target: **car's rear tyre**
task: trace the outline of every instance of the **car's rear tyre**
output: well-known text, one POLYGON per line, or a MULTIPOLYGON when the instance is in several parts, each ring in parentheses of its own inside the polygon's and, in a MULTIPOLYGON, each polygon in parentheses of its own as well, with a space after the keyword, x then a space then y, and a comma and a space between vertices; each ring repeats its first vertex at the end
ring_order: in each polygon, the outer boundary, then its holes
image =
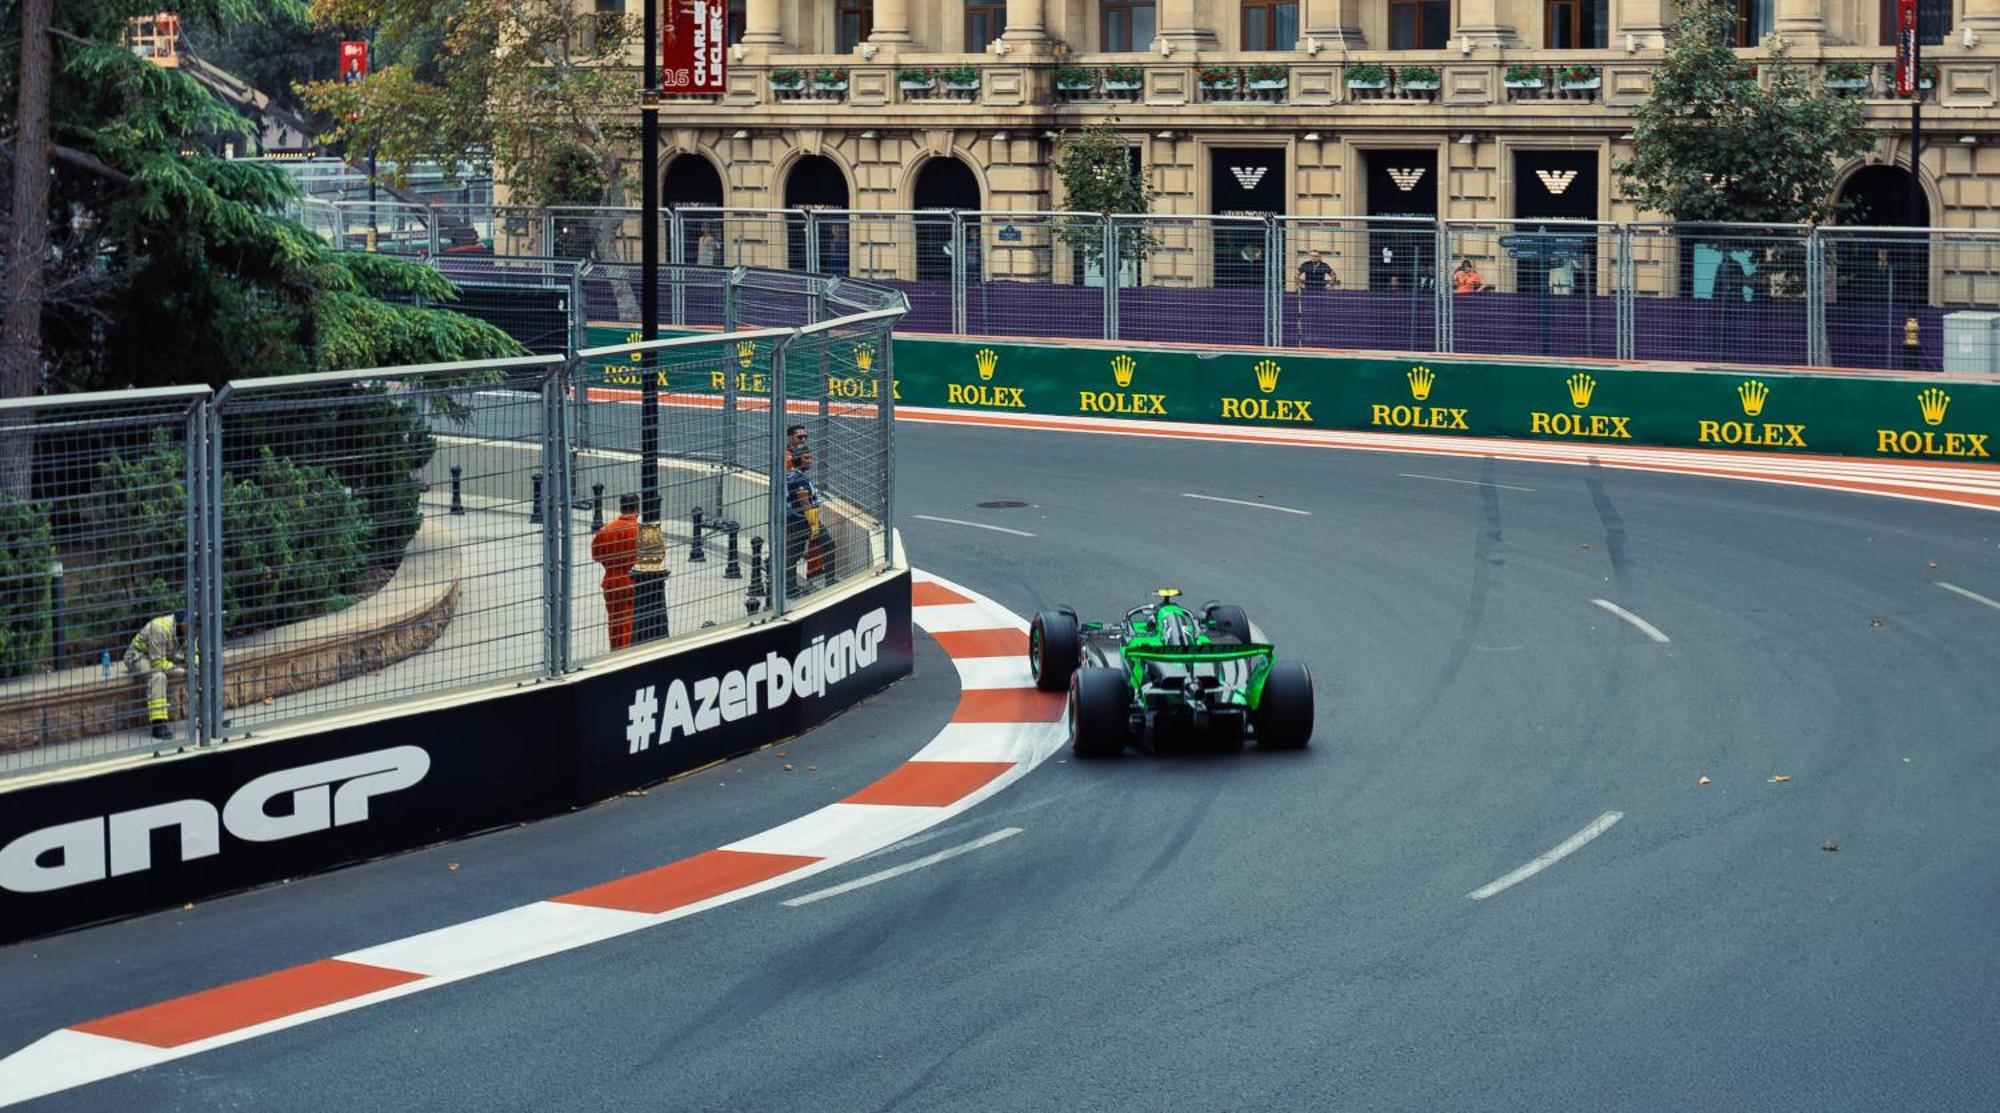
POLYGON ((1076 756, 1083 760, 1114 758, 1122 754, 1130 740, 1130 689, 1124 674, 1116 668, 1089 667, 1076 670, 1070 681, 1067 717, 1071 747, 1076 756))
POLYGON ((1255 723, 1259 748, 1266 750, 1293 750, 1306 748, 1314 730, 1314 694, 1310 673, 1304 664, 1297 662, 1276 662, 1267 676, 1255 714, 1255 723))
POLYGON ((1245 611, 1241 606, 1230 604, 1214 604, 1205 609, 1204 616, 1210 626, 1212 634, 1234 639, 1237 644, 1248 644, 1253 641, 1250 624, 1245 611))
POLYGON ((1045 611, 1037 613, 1031 624, 1029 635, 1029 654, 1031 673, 1039 689, 1047 691, 1062 691, 1068 688, 1070 679, 1080 663, 1079 625, 1075 616, 1059 611, 1045 611))

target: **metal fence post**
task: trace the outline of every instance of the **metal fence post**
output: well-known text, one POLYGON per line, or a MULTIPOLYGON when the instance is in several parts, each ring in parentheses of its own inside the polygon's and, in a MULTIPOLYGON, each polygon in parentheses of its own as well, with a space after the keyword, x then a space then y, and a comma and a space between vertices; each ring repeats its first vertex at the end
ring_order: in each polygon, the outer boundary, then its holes
POLYGON ((194 619, 198 658, 188 670, 187 691, 189 729, 197 745, 206 744, 216 738, 212 726, 220 723, 219 688, 207 682, 208 658, 220 658, 219 627, 211 625, 211 596, 219 592, 219 572, 208 545, 207 516, 212 505, 205 479, 208 473, 208 439, 210 412, 205 400, 191 403, 184 419, 183 488, 186 493, 184 511, 187 551, 184 561, 183 605, 194 619))
POLYGON ((223 655, 226 649, 223 621, 226 588, 222 550, 223 427, 224 404, 231 392, 226 384, 210 401, 203 417, 205 426, 206 474, 199 477, 200 500, 204 511, 201 579, 205 589, 202 602, 201 655, 202 726, 199 734, 204 742, 221 741, 223 717, 223 655))
POLYGON ((573 507, 569 494, 574 482, 567 408, 575 359, 551 371, 543 384, 544 414, 544 457, 558 473, 558 483, 545 487, 550 503, 544 519, 544 564, 549 580, 545 612, 548 622, 544 667, 550 677, 567 673, 571 654, 573 570, 573 507))
POLYGON ((667 209, 669 257, 672 268, 670 272, 670 323, 676 326, 684 326, 686 321, 686 275, 683 269, 686 263, 685 254, 685 220, 680 208, 667 209))
POLYGON ((1264 284, 1264 343, 1270 347, 1282 347, 1283 324, 1282 301, 1285 278, 1284 236, 1275 214, 1265 213, 1264 218, 1265 249, 1264 284))
POLYGON ((1435 309, 1434 344, 1436 352, 1445 353, 1453 352, 1454 316, 1455 306, 1451 299, 1450 229, 1444 220, 1438 220, 1435 225, 1434 270, 1433 280, 1435 309))
POLYGON ((793 576, 793 558, 785 532, 787 459, 785 428, 788 423, 787 350, 800 334, 796 331, 777 341, 771 349, 770 430, 771 453, 768 459, 768 518, 766 530, 771 543, 772 563, 766 577, 772 596, 771 617, 782 618, 788 611, 787 591, 793 576))
POLYGON ((1829 338, 1827 333, 1826 296, 1825 242, 1821 227, 1815 225, 1809 228, 1806 247, 1806 261, 1805 296, 1807 300, 1807 363, 1813 366, 1825 366, 1831 363, 1829 338))
POLYGON ((555 257, 557 253, 556 248, 555 225, 556 220, 555 213, 544 208, 540 220, 540 254, 549 257, 555 257))
MULTIPOLYGON (((805 271, 809 274, 817 274, 821 271, 819 257, 819 220, 817 210, 808 209, 804 211, 805 233, 804 255, 805 259, 805 271)), ((850 266, 852 257, 852 249, 850 245, 850 266)))
POLYGON ((882 455, 882 488, 883 494, 882 517, 884 536, 884 564, 892 563, 894 553, 894 511, 895 471, 893 426, 895 418, 894 338, 893 327, 884 325, 881 333, 880 348, 881 352, 878 414, 881 425, 882 455))
POLYGON ((1117 340, 1119 329, 1117 296, 1118 246, 1117 218, 1107 214, 1100 214, 1102 246, 1103 312, 1103 339, 1117 340))
POLYGON ((951 274, 952 330, 955 335, 968 335, 966 296, 968 280, 968 256, 964 222, 961 211, 955 209, 950 212, 951 226, 950 236, 951 274))

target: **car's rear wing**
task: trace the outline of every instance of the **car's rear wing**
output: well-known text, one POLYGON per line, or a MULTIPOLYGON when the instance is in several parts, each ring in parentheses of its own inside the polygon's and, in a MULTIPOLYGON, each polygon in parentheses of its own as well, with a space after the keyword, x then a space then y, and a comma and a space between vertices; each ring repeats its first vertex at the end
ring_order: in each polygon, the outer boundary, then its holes
POLYGON ((1274 657, 1275 645, 1263 643, 1248 643, 1232 645, 1214 645, 1176 648, 1151 648, 1129 647, 1122 651, 1125 660, 1143 662, 1148 661, 1184 664, 1204 663, 1274 657))

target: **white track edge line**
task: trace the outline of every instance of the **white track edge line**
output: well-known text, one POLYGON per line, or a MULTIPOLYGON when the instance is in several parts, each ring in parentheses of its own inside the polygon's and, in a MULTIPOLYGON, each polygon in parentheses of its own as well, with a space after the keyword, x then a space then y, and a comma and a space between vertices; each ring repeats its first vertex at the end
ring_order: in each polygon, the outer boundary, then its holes
POLYGON ((1669 637, 1648 621, 1628 610, 1608 600, 1597 598, 1592 600, 1594 604, 1635 627, 1656 643, 1669 643, 1669 637))
POLYGON ((1506 875, 1468 894, 1468 898, 1477 901, 1487 899, 1544 870, 1598 837, 1623 818, 1623 812, 1607 811, 1584 828, 1555 847, 1506 875))
POLYGON ((836 885, 781 902, 786 907, 797 908, 851 892, 928 867, 994 844, 1021 833, 1023 829, 1018 827, 1007 827, 970 841, 836 885))
POLYGON ((1979 603, 1996 610, 2000 610, 2000 601, 1996 601, 1981 594, 1944 581, 1933 581, 1936 586, 1970 600, 1979 603))

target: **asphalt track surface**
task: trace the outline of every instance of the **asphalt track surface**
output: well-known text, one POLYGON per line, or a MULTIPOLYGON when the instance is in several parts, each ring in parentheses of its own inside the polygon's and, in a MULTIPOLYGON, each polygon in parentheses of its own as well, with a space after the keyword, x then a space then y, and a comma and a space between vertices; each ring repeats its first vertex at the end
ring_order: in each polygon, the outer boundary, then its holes
MULTIPOLYGON (((1936 586, 1940 579, 2000 599, 2000 518, 1978 511, 1792 487, 1538 464, 921 425, 899 428, 899 513, 916 562, 1025 614, 1060 600, 1109 619, 1162 583, 1242 603, 1282 650, 1315 670, 1320 724, 1309 752, 1048 764, 915 845, 678 922, 47 1098, 29 1109, 1145 1109, 1996 1108, 2000 1099, 1993 1033, 2000 1028, 2000 824, 1995 823, 1998 610, 1936 586), (1012 827, 1021 833, 932 866, 797 908, 782 901, 1012 827), (1622 818, 1545 870, 1483 900, 1469 896, 1614 813, 1622 818), (1660 643, 1594 601, 1613 602, 1671 639, 1660 643)), ((927 640, 914 677, 801 741, 575 815, 174 912, 0 950, 0 1044, 18 1048, 57 1026, 448 923, 719 845, 832 801, 908 757, 950 714, 956 680, 927 640)))

